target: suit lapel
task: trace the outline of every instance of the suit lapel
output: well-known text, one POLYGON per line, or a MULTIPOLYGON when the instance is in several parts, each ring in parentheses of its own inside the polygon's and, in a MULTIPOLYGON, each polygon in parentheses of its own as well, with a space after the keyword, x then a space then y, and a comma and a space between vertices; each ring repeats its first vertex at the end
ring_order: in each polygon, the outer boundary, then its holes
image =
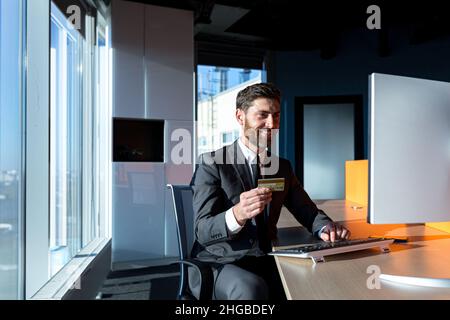
POLYGON ((237 139, 234 143, 227 147, 227 163, 231 163, 231 165, 235 171, 242 185, 244 190, 248 191, 248 190, 252 189, 252 177, 249 170, 246 160, 238 144, 237 139))

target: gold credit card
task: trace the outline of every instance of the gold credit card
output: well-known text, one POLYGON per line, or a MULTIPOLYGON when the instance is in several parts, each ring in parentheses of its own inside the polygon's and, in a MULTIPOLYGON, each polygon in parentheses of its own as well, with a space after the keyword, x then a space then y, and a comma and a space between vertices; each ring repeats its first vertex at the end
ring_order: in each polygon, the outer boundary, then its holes
POLYGON ((286 178, 272 178, 270 179, 258 179, 258 188, 268 188, 272 190, 270 191, 284 191, 285 179, 286 178))

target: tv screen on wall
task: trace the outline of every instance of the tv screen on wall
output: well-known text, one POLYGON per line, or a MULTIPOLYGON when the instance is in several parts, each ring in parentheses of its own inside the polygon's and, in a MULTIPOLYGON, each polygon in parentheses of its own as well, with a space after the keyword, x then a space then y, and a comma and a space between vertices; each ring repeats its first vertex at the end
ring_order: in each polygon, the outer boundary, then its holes
POLYGON ((125 118, 113 118, 113 162, 164 162, 164 120, 133 119, 125 118))

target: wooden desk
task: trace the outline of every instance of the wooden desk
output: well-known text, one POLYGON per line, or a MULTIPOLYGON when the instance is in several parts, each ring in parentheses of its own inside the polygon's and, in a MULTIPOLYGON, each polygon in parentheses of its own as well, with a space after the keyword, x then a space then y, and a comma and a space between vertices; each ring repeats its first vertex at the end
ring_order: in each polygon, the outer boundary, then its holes
MULTIPOLYGON (((394 283, 381 280, 381 289, 369 289, 367 285, 368 278, 371 274, 367 272, 367 268, 372 265, 378 265, 382 273, 397 275, 440 278, 450 278, 450 234, 422 225, 370 225, 366 223, 366 209, 354 210, 350 207, 356 204, 343 200, 331 200, 329 201, 316 201, 319 208, 323 210, 335 221, 339 221, 351 230, 353 238, 367 237, 371 235, 392 236, 408 236, 410 242, 402 244, 391 244, 391 253, 383 253, 377 248, 329 256, 325 256, 326 262, 314 265, 310 259, 304 259, 284 257, 275 257, 288 299, 444 299, 450 299, 450 288, 439 288, 419 287, 394 283)), ((284 208, 278 224, 279 230, 279 239, 278 248, 317 241, 305 230, 298 223, 284 208)))

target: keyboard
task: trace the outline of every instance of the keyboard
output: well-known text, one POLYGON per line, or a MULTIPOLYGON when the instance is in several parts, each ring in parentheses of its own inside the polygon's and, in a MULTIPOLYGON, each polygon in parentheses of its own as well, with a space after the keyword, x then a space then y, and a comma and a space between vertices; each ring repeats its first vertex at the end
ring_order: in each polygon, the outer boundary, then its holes
POLYGON ((361 239, 342 240, 335 242, 321 242, 283 249, 280 249, 269 253, 269 255, 303 258, 311 258, 314 263, 325 261, 324 256, 361 250, 375 247, 379 247, 381 251, 385 253, 389 252, 389 245, 394 242, 394 239, 378 238, 363 238, 361 239))

